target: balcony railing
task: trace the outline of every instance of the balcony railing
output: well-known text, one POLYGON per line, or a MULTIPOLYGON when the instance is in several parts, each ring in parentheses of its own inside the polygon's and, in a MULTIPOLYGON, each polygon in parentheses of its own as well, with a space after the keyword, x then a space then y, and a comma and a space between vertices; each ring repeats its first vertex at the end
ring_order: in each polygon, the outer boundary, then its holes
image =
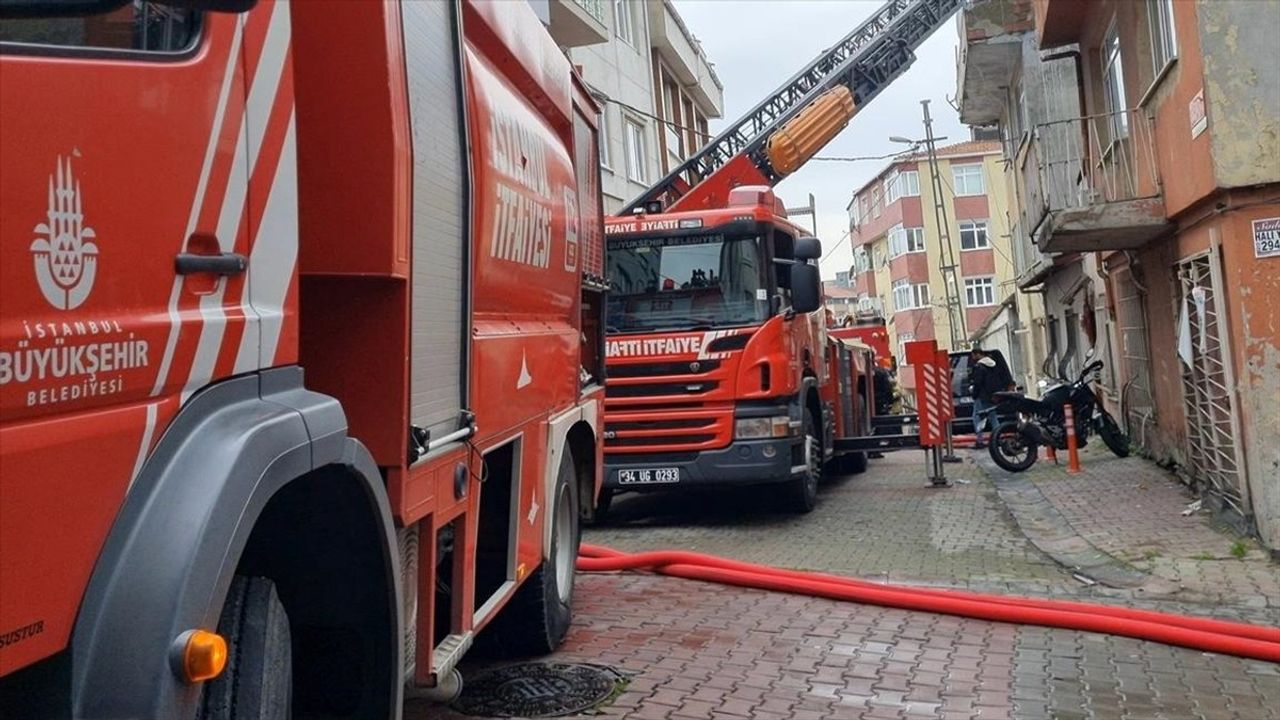
POLYGON ((575 4, 579 6, 600 23, 605 24, 605 4, 604 0, 572 0, 575 4))
POLYGON ((1032 136, 1027 170, 1035 169, 1035 177, 1026 178, 1029 206, 1046 211, 1091 207, 1102 204, 1160 196, 1160 184, 1151 122, 1144 111, 1132 109, 1118 112, 1087 116, 1037 125, 1032 136))

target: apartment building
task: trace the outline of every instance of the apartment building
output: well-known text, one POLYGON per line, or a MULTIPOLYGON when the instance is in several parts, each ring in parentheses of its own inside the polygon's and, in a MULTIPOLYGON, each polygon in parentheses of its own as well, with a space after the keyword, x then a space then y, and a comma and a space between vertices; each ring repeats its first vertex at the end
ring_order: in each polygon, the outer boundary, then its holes
POLYGON ((605 212, 614 212, 680 163, 709 140, 709 120, 721 117, 723 110, 723 87, 704 51, 669 0, 530 0, 552 34, 582 75, 602 109, 599 125, 601 176, 605 212))
MULTIPOLYGON (((911 154, 887 165, 876 177, 856 191, 847 207, 854 258, 849 281, 861 311, 884 314, 892 345, 900 362, 906 357, 901 346, 911 340, 935 339, 942 349, 961 349, 971 344, 972 331, 984 328, 1013 291, 1014 271, 1008 247, 1008 196, 1002 180, 1001 147, 998 141, 968 141, 936 148, 942 193, 935 196, 928 160, 923 154, 911 154), (944 235, 951 245, 960 305, 953 312, 948 309, 943 268, 948 263, 944 235), (935 197, 946 211, 946 234, 941 232, 935 197), (952 348, 951 322, 956 322, 960 347, 952 348)), ((996 344, 1016 367, 1017 356, 1003 337, 996 344)), ((910 387, 912 372, 899 373, 899 381, 910 387)))
POLYGON ((1256 530, 1268 548, 1280 548, 1280 256, 1280 50, 1273 31, 1280 26, 1280 4, 1246 0, 980 0, 961 13, 957 93, 965 123, 1000 123, 1008 169, 1004 180, 1016 201, 1011 224, 1019 288, 1044 298, 1047 365, 1074 371, 1089 350, 1112 368, 1104 379, 1107 400, 1125 421, 1131 437, 1155 458, 1170 462, 1226 516, 1256 530))

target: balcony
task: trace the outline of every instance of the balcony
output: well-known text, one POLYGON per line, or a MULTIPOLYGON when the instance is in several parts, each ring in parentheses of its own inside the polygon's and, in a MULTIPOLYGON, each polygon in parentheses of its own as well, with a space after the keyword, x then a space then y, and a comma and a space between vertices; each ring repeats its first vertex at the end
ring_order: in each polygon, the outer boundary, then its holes
POLYGON ((1025 205, 1023 220, 1042 252, 1053 253, 1135 249, 1166 233, 1169 227, 1162 196, 1151 122, 1145 112, 1137 109, 1045 123, 1035 126, 1022 162, 1025 205))
POLYGON ((959 14, 958 27, 961 41, 957 61, 957 80, 961 121, 970 125, 983 125, 999 121, 1005 105, 1007 88, 1021 59, 1024 39, 1029 39, 1034 22, 1031 0, 979 0, 959 14))
POLYGON ((1047 49, 1078 42, 1090 7, 1079 0, 1034 0, 1035 20, 1035 32, 1040 49, 1047 49))
POLYGON ((603 43, 609 41, 609 31, 605 23, 605 14, 607 7, 605 0, 549 0, 550 20, 548 30, 558 45, 564 48, 577 47, 603 43))
POLYGON ((700 45, 686 27, 670 0, 648 0, 646 3, 651 44, 671 69, 676 77, 699 106, 701 112, 708 117, 720 117, 723 110, 723 87, 700 45))

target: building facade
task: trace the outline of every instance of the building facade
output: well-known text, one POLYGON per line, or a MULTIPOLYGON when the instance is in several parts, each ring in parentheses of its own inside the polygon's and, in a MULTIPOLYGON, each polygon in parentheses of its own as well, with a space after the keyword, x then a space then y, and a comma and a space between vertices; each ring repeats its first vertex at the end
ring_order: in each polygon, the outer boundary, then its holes
POLYGON ((601 179, 605 213, 617 211, 708 141, 709 122, 723 113, 723 89, 711 63, 670 0, 531 0, 552 34, 585 79, 602 110, 599 120, 602 170, 601 179))
MULTIPOLYGON (((929 161, 922 154, 907 156, 886 166, 875 178, 856 191, 847 207, 854 258, 849 280, 861 311, 881 313, 886 319, 892 347, 900 363, 904 360, 903 343, 913 340, 935 339, 941 348, 953 350, 969 347, 973 331, 985 328, 1013 291, 1014 271, 1008 247, 1007 193, 1004 185, 999 141, 968 141, 936 149, 942 193, 934 193, 929 161), (948 309, 943 267, 947 265, 947 241, 955 264, 959 306, 954 313, 948 309), (934 206, 940 202, 945 211, 946 233, 934 206), (959 342, 951 343, 953 317, 959 342)), ((899 381, 909 387, 914 375, 908 371, 899 374, 899 381)), ((1015 355, 1002 346, 1013 366, 1015 355)))
POLYGON ((1009 169, 1005 181, 1016 196, 1014 236, 1021 290, 1039 293, 1046 305, 1048 364, 1077 368, 1088 351, 1108 364, 1105 397, 1136 442, 1155 458, 1171 463, 1223 513, 1256 531, 1268 548, 1280 548, 1280 298, 1280 48, 1266 29, 1280 27, 1280 5, 1246 0, 1089 0, 984 0, 962 12, 958 90, 964 122, 1000 122, 1009 169))

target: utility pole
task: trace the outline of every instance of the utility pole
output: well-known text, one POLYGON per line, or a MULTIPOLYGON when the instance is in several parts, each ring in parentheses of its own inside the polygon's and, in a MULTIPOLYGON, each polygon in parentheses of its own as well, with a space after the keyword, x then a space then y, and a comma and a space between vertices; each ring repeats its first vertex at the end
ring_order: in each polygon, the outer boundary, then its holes
POLYGON ((950 332, 950 351, 961 350, 967 339, 963 302, 961 302, 955 253, 949 231, 949 223, 944 199, 942 179, 940 175, 929 107, 930 100, 921 100, 925 132, 925 142, 932 183, 935 219, 939 229, 941 247, 940 268, 943 277, 950 332))

